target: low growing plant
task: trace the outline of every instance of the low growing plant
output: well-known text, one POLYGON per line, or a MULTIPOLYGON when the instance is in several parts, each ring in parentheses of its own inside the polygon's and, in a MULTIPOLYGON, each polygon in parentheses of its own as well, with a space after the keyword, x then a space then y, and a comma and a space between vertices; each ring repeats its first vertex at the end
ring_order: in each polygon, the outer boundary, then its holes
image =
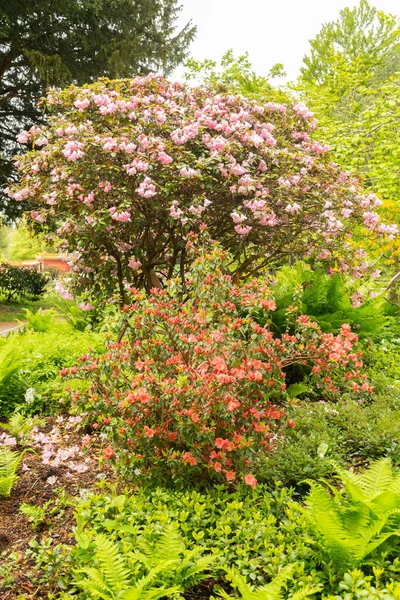
POLYGON ((172 526, 166 526, 154 545, 143 540, 134 547, 129 547, 129 544, 117 544, 103 534, 95 535, 90 544, 82 541, 82 536, 77 535, 77 542, 85 552, 93 552, 92 558, 94 566, 83 566, 75 570, 74 576, 77 587, 83 591, 85 597, 97 599, 144 600, 156 600, 164 597, 183 598, 182 593, 206 578, 215 559, 212 555, 203 554, 203 549, 195 545, 191 550, 187 550, 178 532, 172 526))

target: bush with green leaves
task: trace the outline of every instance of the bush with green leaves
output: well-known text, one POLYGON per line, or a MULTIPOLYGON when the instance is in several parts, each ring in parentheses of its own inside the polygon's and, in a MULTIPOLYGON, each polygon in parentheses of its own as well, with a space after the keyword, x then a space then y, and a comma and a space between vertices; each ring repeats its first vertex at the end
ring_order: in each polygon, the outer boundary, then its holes
POLYGON ((264 460, 259 479, 268 485, 278 480, 285 485, 294 487, 298 493, 304 494, 305 488, 304 480, 331 476, 332 472, 330 460, 334 459, 344 466, 349 464, 364 465, 372 461, 386 456, 390 457, 394 465, 400 466, 400 399, 398 395, 375 395, 372 401, 360 403, 350 399, 343 399, 339 402, 312 402, 305 400, 294 402, 286 411, 287 417, 296 423, 296 427, 280 433, 278 437, 278 443, 264 460))
POLYGON ((47 274, 39 271, 35 268, 19 267, 4 263, 0 265, 0 293, 6 296, 7 302, 17 297, 22 298, 28 296, 34 298, 38 298, 45 293, 46 286, 49 280, 47 274))
POLYGON ((27 331, 0 340, 0 416, 7 417, 19 406, 25 414, 35 414, 39 412, 49 412, 54 406, 58 408, 60 399, 63 395, 65 384, 59 376, 60 369, 74 365, 78 357, 92 347, 94 352, 99 351, 104 347, 100 335, 92 332, 78 332, 62 322, 48 331, 27 331))

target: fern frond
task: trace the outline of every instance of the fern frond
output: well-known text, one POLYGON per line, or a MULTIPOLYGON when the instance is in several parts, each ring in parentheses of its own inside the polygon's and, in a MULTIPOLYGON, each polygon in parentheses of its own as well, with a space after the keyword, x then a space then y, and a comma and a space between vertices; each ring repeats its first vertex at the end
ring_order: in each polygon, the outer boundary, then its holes
POLYGON ((0 448, 0 496, 9 496, 14 483, 17 478, 16 471, 24 453, 18 453, 12 451, 6 446, 0 448))
POLYGON ((103 576, 99 570, 93 567, 84 567, 75 573, 75 580, 77 585, 83 590, 89 593, 93 598, 100 598, 104 600, 110 600, 110 594, 103 576), (85 578, 77 577, 78 574, 82 574, 86 576, 85 578))
POLYGON ((138 589, 143 590, 151 584, 157 581, 158 579, 162 581, 170 578, 176 567, 179 564, 179 560, 173 559, 169 560, 159 561, 149 572, 149 573, 137 581, 135 588, 138 589))
POLYGON ((333 499, 321 484, 312 481, 306 481, 310 486, 310 491, 305 501, 306 507, 309 510, 305 511, 305 515, 312 525, 319 530, 324 531, 328 530, 337 537, 343 537, 344 533, 337 505, 333 499))
POLYGON ((174 596, 181 591, 178 587, 174 587, 166 588, 162 587, 160 588, 152 588, 148 590, 143 591, 136 588, 131 588, 125 591, 121 597, 121 600, 157 600, 161 598, 174 596))
POLYGON ((216 559, 214 555, 209 554, 204 556, 197 557, 195 563, 189 563, 188 569, 186 566, 187 564, 185 560, 181 568, 179 570, 179 581, 186 581, 190 580, 190 584, 193 585, 197 583, 208 576, 206 572, 210 566, 214 564, 216 559))
POLYGON ((335 461, 330 461, 330 463, 334 468, 341 481, 345 487, 346 491, 350 498, 356 502, 363 502, 366 500, 366 496, 362 487, 361 488, 360 476, 351 470, 347 470, 343 468, 335 461))
POLYGON ((307 598, 319 592, 320 592, 321 588, 319 587, 314 587, 310 585, 309 585, 299 590, 291 595, 290 595, 288 600, 304 600, 304 598, 307 598))
POLYGON ((396 530, 394 531, 387 532, 380 535, 368 543, 363 550, 362 555, 358 558, 361 560, 365 559, 368 556, 392 536, 400 537, 400 530, 396 530))
MULTIPOLYGON (((292 576, 295 566, 296 565, 287 565, 278 573, 270 583, 264 586, 259 588, 255 593, 260 600, 265 600, 271 598, 271 600, 280 600, 280 592, 281 588, 285 585, 288 579, 292 576)), ((256 596, 254 596, 255 600, 256 600, 256 596)))
POLYGON ((127 568, 124 558, 120 553, 117 544, 108 539, 105 534, 99 534, 94 538, 94 542, 97 548, 96 555, 100 565, 100 569, 109 588, 114 591, 119 591, 124 589, 129 583, 129 571, 127 568))
POLYGON ((185 550, 185 546, 179 533, 171 524, 164 529, 152 552, 152 558, 156 564, 160 560, 179 560, 185 550))
POLYGON ((371 464, 363 474, 358 476, 360 486, 364 492, 368 499, 373 499, 381 493, 389 489, 393 483, 394 478, 392 471, 391 463, 389 458, 383 458, 371 464))

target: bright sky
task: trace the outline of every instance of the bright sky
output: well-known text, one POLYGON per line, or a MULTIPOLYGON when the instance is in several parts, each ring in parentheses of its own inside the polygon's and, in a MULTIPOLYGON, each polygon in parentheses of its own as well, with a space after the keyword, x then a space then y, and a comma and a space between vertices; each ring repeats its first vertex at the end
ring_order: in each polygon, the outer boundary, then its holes
MULTIPOLYGON (((179 23, 185 23, 191 19, 198 29, 196 38, 190 48, 191 54, 197 61, 206 58, 218 60, 226 50, 232 48, 236 56, 248 51, 255 70, 259 75, 266 75, 271 67, 277 63, 283 63, 290 79, 295 79, 302 63, 302 58, 309 50, 308 40, 312 39, 320 31, 322 24, 337 19, 339 10, 346 7, 353 7, 359 3, 355 0, 181 0, 182 10, 179 23)), ((386 12, 400 16, 400 0, 371 0, 371 4, 386 12)), ((175 73, 175 78, 179 79, 183 70, 179 68, 175 73)))

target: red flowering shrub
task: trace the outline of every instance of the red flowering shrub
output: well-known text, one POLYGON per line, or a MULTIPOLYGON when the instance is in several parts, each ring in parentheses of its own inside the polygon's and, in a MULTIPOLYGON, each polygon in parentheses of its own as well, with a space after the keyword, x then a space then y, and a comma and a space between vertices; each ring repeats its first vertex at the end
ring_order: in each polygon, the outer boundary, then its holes
POLYGON ((209 478, 215 481, 242 481, 254 487, 261 456, 269 450, 276 422, 284 419, 283 407, 286 400, 285 369, 294 363, 310 366, 315 389, 337 396, 342 388, 358 393, 371 391, 360 371, 362 361, 352 348, 357 336, 344 324, 339 335, 325 334, 306 316, 299 316, 295 334, 276 339, 267 327, 260 326, 252 317, 252 311, 273 311, 275 307, 267 282, 255 280, 236 286, 223 268, 223 253, 217 247, 212 254, 197 259, 192 267, 184 301, 182 287, 173 280, 165 290, 153 289, 148 298, 143 291, 133 291, 133 304, 124 310, 130 326, 129 338, 109 345, 107 353, 100 358, 81 356, 80 366, 62 372, 90 378, 91 386, 87 394, 87 411, 109 437, 106 458, 112 458, 125 473, 159 481, 209 478))
POLYGON ((73 272, 76 289, 111 294, 117 290, 124 297, 126 284, 149 289, 186 270, 188 259, 185 248, 189 230, 197 231, 201 219, 206 223, 213 238, 233 254, 237 272, 245 276, 271 264, 279 264, 288 257, 311 256, 314 261, 329 261, 330 265, 357 278, 367 270, 368 264, 352 241, 354 227, 362 224, 364 240, 369 236, 393 236, 398 228, 381 222, 375 209, 381 202, 374 194, 364 195, 358 182, 333 163, 327 146, 311 139, 310 135, 316 125, 311 112, 299 102, 289 106, 250 100, 242 97, 171 83, 160 77, 150 76, 118 81, 103 80, 87 86, 51 92, 45 101, 46 108, 53 113, 45 127, 34 127, 19 134, 18 142, 30 144, 32 150, 17 160, 21 181, 9 189, 10 196, 17 201, 28 201, 32 222, 77 255, 73 272))

